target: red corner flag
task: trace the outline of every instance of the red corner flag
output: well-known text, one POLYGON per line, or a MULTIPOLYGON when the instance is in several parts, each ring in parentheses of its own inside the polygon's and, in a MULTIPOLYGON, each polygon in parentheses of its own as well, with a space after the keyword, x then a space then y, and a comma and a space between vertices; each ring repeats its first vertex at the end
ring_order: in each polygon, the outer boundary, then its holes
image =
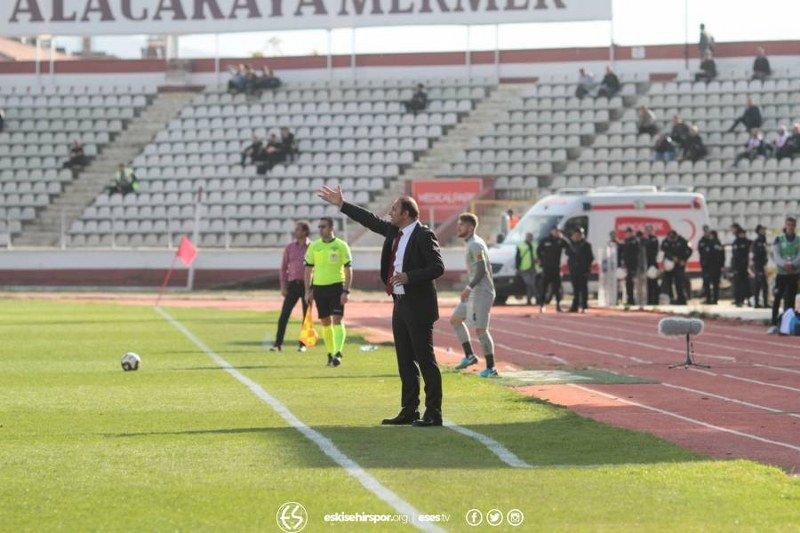
POLYGON ((190 241, 188 237, 184 236, 181 241, 176 255, 184 264, 185 266, 189 267, 193 263, 196 258, 197 254, 197 249, 194 244, 190 241))

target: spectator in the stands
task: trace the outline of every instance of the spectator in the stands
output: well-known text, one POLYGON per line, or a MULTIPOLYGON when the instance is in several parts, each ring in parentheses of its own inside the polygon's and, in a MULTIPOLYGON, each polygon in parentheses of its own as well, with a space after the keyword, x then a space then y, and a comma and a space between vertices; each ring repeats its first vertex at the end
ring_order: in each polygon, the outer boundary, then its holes
POLYGON ((428 102, 428 97, 423 84, 419 83, 416 87, 414 92, 410 100, 403 102, 406 112, 412 113, 416 116, 418 112, 423 111, 427 108, 428 102))
POLYGON ((261 150, 262 150, 263 144, 259 136, 253 133, 251 144, 244 149, 241 153, 241 165, 245 166, 248 155, 250 158, 250 162, 255 165, 258 160, 261 150))
POLYGON ((256 90, 275 89, 281 86, 281 80, 275 75, 273 70, 268 66, 265 65, 262 70, 261 75, 256 78, 256 90))
POLYGON ((608 65, 606 68, 606 73, 601 82, 597 92, 597 96, 610 98, 617 94, 621 90, 621 85, 618 77, 614 71, 612 66, 608 65))
POLYGON ((752 161, 758 157, 766 157, 766 146, 763 139, 763 135, 759 128, 754 127, 750 131, 750 136, 745 145, 745 150, 739 153, 735 159, 734 166, 737 166, 742 159, 746 159, 752 161))
POLYGON ((71 169, 75 172, 86 165, 88 163, 88 159, 85 155, 82 145, 79 140, 74 140, 69 146, 69 157, 68 161, 64 163, 63 168, 67 168, 71 169))
POLYGON ((4 129, 4 123, 5 117, 4 110, 2 109, 0 109, 0 131, 1 133, 4 129))
POLYGON ((785 125, 779 125, 776 138, 769 144, 768 148, 768 152, 767 156, 777 155, 781 149, 785 146, 791 137, 785 125))
POLYGON ((639 114, 637 123, 638 133, 643 134, 655 135, 658 131, 657 118, 654 112, 647 107, 643 105, 639 107, 639 114))
POLYGON ((695 81, 704 81, 709 82, 717 77, 717 68, 711 50, 709 50, 704 54, 704 58, 700 64, 700 71, 695 74, 695 81))
POLYGON ((287 161, 293 162, 296 158, 299 151, 294 133, 287 127, 281 127, 281 147, 287 161))
POLYGON ((139 193, 139 181, 133 170, 120 162, 114 175, 114 180, 112 184, 109 188, 109 193, 116 193, 124 195, 131 193, 139 193))
POLYGON ((708 152, 699 134, 699 130, 696 125, 692 125, 689 130, 689 135, 683 149, 683 159, 695 162, 704 158, 708 152))
POLYGON ((597 86, 594 75, 584 68, 579 68, 579 78, 578 85, 575 92, 575 96, 578 98, 582 98, 588 95, 592 95, 595 93, 597 86))
POLYGON ((735 120, 733 124, 729 129, 728 132, 733 132, 739 123, 744 125, 747 131, 750 131, 754 128, 760 128, 762 125, 762 118, 760 109, 753 101, 751 97, 747 97, 746 104, 746 108, 742 115, 735 120))
POLYGON ((700 56, 701 58, 706 56, 706 53, 710 51, 711 53, 715 53, 715 42, 714 38, 706 28, 702 22, 700 25, 700 35, 698 45, 700 56))
POLYGON ((752 79, 755 80, 766 80, 771 74, 771 68, 770 63, 765 54, 765 51, 763 47, 757 47, 757 55, 754 61, 752 79))
POLYGON ((795 123, 793 126, 793 130, 792 134, 785 143, 782 148, 777 151, 776 156, 779 160, 787 157, 791 158, 800 153, 800 123, 795 123))
POLYGON ((670 133, 670 137, 675 144, 682 149, 689 136, 689 127, 679 115, 674 115, 672 121, 672 129, 670 133))
POLYGON ((269 137, 266 145, 260 154, 257 169, 257 174, 262 175, 266 174, 269 171, 278 163, 284 160, 285 158, 281 142, 278 140, 276 135, 273 132, 269 137))
POLYGON ((247 76, 246 68, 244 64, 239 64, 238 67, 230 69, 232 77, 228 83, 228 92, 242 92, 246 90, 247 76))
POLYGON ((675 160, 676 156, 676 147, 671 138, 663 133, 658 135, 654 148, 653 161, 662 161, 667 162, 675 160))

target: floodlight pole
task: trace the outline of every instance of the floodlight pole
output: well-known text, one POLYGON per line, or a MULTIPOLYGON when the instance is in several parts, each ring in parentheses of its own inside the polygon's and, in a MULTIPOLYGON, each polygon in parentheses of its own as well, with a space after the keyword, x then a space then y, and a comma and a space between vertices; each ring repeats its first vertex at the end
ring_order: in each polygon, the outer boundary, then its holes
POLYGON ((613 5, 613 1, 611 2, 610 25, 610 42, 609 57, 609 61, 614 68, 615 66, 615 41, 614 22, 613 5))
POLYGON ((50 45, 50 53, 49 72, 51 81, 51 85, 55 85, 55 77, 54 79, 55 71, 55 36, 51 34, 50 45))
POLYGON ((41 66, 40 47, 40 39, 38 34, 35 39, 35 68, 36 82, 38 86, 40 83, 41 66))
POLYGON ((467 72, 467 78, 471 80, 472 67, 470 50, 471 32, 471 26, 467 24, 466 29, 466 41, 465 60, 465 64, 467 72))
POLYGON ((333 59, 332 42, 332 29, 327 29, 327 67, 329 79, 332 80, 333 78, 333 62, 332 57, 333 59))
POLYGON ((355 81, 357 68, 356 62, 357 60, 356 51, 356 33, 357 29, 353 26, 351 33, 351 62, 352 76, 355 81))
POLYGON ((214 57, 215 79, 215 84, 218 88, 220 85, 220 61, 219 38, 219 34, 215 33, 214 36, 214 57))
POLYGON ((495 36, 494 59, 495 72, 495 76, 499 81, 500 75, 500 61, 499 40, 500 25, 496 23, 495 28, 495 36))
POLYGON ((685 45, 684 49, 685 63, 685 68, 688 72, 689 68, 689 31, 688 26, 689 22, 688 11, 688 0, 684 0, 684 37, 685 45))

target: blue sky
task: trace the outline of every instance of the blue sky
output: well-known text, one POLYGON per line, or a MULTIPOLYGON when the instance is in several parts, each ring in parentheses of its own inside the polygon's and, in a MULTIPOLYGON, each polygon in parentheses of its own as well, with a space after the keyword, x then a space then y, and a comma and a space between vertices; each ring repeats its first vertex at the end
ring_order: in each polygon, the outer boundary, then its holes
MULTIPOLYGON (((704 22, 718 41, 752 41, 798 39, 797 21, 800 14, 800 3, 796 0, 760 0, 755 4, 738 0, 613 0, 614 24, 614 40, 621 45, 683 43, 688 20, 689 42, 696 43, 699 23, 704 22)), ((469 31, 470 50, 493 50, 497 38, 501 49, 555 48, 577 46, 604 46, 610 43, 612 27, 608 22, 583 22, 578 23, 522 24, 502 25, 498 37, 493 26, 449 26, 366 28, 356 31, 355 47, 356 53, 376 53, 465 50, 469 31)), ((304 31, 222 34, 217 39, 212 35, 190 35, 179 38, 179 55, 186 58, 213 57, 218 41, 220 57, 247 57, 258 51, 266 56, 289 55, 328 54, 327 31, 304 31)), ((99 37, 94 40, 94 48, 125 58, 136 58, 147 40, 144 36, 99 37)), ((331 41, 333 54, 349 54, 353 49, 353 31, 345 29, 333 31, 331 41)), ((56 43, 73 51, 80 46, 77 39, 61 38, 56 43)))

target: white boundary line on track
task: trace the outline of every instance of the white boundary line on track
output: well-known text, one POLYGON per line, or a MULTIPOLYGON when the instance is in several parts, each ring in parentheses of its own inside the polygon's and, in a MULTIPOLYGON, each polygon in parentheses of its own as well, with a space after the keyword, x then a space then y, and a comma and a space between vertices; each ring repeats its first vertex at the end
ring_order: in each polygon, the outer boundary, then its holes
MULTIPOLYGON (((749 354, 756 354, 798 361, 800 357, 784 354, 777 354, 773 352, 764 351, 755 349, 743 348, 739 346, 721 345, 715 342, 706 341, 698 337, 696 341, 699 344, 709 343, 717 347, 729 350, 745 351, 749 354)), ((711 328, 706 328, 703 333, 703 337, 721 337, 727 340, 753 341, 753 339, 739 336, 727 335, 721 333, 710 331, 711 328)), ((768 344, 787 349, 790 345, 766 341, 758 339, 760 345, 764 346, 768 344)), ((612 317, 600 316, 594 323, 589 325, 600 327, 600 321, 607 325, 612 317)), ((635 321, 624 318, 622 318, 616 323, 623 322, 629 324, 634 325, 635 321)), ((609 326, 609 329, 613 329, 619 331, 624 332, 628 330, 617 327, 609 326)))
POLYGON ((714 430, 732 434, 749 439, 790 449, 795 451, 800 452, 800 446, 790 444, 761 437, 744 432, 718 426, 711 424, 689 417, 637 402, 624 399, 617 396, 592 389, 581 385, 573 384, 569 384, 570 387, 576 388, 592 394, 595 394, 627 404, 668 416, 693 424, 714 430))
POLYGON ((800 414, 785 411, 778 409, 765 406, 758 404, 745 401, 692 388, 662 382, 661 385, 668 387, 715 398, 725 401, 763 410, 777 414, 800 418, 800 414))
MULTIPOLYGON (((515 468, 532 468, 532 466, 517 456, 499 442, 484 434, 466 428, 445 419, 444 426, 465 436, 473 439, 484 445, 490 451, 500 459, 503 463, 515 468)), ((371 330, 386 335, 390 333, 375 327, 362 325, 356 322, 353 327, 364 330, 371 330)), ((436 349, 443 352, 446 350, 439 348, 436 349)))
POLYGON ((155 311, 201 350, 220 367, 242 384, 268 405, 291 426, 316 445, 321 451, 358 481, 370 492, 385 502, 399 513, 408 516, 415 527, 424 531, 440 533, 444 530, 430 523, 420 522, 418 518, 420 514, 412 505, 404 500, 367 472, 359 465, 338 449, 334 443, 327 437, 306 425, 299 419, 282 403, 267 392, 262 386, 246 377, 233 366, 207 346, 186 328, 160 307, 154 307, 155 311))

